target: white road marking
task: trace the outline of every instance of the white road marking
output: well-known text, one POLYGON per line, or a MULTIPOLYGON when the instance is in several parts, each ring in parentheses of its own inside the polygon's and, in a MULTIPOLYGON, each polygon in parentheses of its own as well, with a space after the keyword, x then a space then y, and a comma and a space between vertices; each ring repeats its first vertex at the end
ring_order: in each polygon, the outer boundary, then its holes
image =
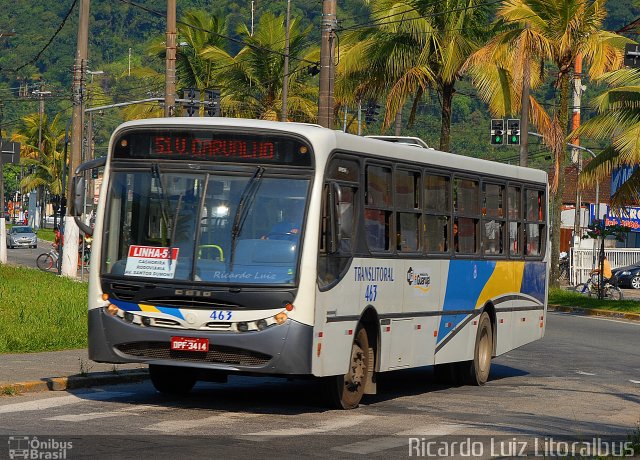
POLYGON ((586 316, 578 314, 561 312, 550 312, 548 313, 560 316, 564 316, 568 315, 577 318, 595 320, 602 321, 606 321, 624 324, 627 324, 636 326, 640 326, 640 322, 631 320, 612 319, 607 317, 595 316, 586 316))
POLYGON ((631 383, 640 384, 640 380, 629 380, 631 383))
POLYGON ((576 371, 576 374, 590 376, 594 376, 597 374, 581 371, 576 371))
POLYGON ((315 434, 319 434, 351 427, 362 423, 375 417, 372 415, 353 415, 341 417, 338 419, 319 423, 318 426, 306 428, 294 427, 250 433, 240 436, 236 436, 237 439, 249 440, 257 442, 263 442, 275 437, 290 436, 297 436, 315 434))
POLYGON ((81 414, 68 414, 47 418, 44 420, 75 422, 81 422, 90 420, 128 415, 132 415, 136 416, 143 415, 141 412, 146 411, 155 410, 162 411, 171 409, 167 407, 144 405, 138 405, 131 407, 127 407, 119 410, 100 412, 93 412, 81 414))
POLYGON ((441 425, 428 425, 397 433, 392 436, 387 436, 335 447, 331 450, 356 454, 366 455, 386 450, 410 445, 408 437, 418 437, 426 439, 441 436, 449 435, 454 433, 465 427, 464 425, 450 425, 445 424, 441 425))
POLYGON ((210 425, 213 426, 220 426, 227 425, 231 422, 238 421, 244 419, 258 417, 260 414, 229 412, 225 412, 201 419, 173 420, 164 421, 143 428, 144 430, 153 431, 157 431, 169 434, 177 434, 182 431, 191 431, 200 428, 205 428, 210 425))
POLYGON ((134 393, 114 392, 104 391, 106 392, 97 392, 87 393, 42 399, 38 400, 0 406, 0 414, 16 412, 32 411, 36 411, 90 401, 100 401, 123 397, 132 396, 134 393))

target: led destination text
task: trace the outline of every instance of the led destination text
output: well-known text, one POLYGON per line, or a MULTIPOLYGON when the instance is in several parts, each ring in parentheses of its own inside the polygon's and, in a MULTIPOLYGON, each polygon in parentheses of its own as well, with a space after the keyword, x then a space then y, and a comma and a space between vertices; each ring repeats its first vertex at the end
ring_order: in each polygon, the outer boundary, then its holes
POLYGON ((276 152, 275 143, 267 141, 254 141, 231 139, 220 140, 220 139, 197 138, 166 136, 156 136, 153 138, 152 151, 152 155, 165 156, 174 156, 193 157, 205 159, 228 158, 271 160, 275 158, 276 152))

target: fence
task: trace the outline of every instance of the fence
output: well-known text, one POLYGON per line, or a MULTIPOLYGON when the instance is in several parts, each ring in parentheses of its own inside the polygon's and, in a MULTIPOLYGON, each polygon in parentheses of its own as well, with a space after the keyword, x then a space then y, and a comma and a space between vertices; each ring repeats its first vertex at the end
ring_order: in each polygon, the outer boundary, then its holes
MULTIPOLYGON (((586 282, 589 276, 589 272, 596 266, 598 260, 594 260, 594 253, 593 249, 574 249, 572 248, 570 252, 570 260, 571 264, 570 271, 570 282, 574 285, 579 283, 586 282)), ((633 264, 640 262, 640 248, 605 248, 605 254, 611 265, 612 269, 633 264)))

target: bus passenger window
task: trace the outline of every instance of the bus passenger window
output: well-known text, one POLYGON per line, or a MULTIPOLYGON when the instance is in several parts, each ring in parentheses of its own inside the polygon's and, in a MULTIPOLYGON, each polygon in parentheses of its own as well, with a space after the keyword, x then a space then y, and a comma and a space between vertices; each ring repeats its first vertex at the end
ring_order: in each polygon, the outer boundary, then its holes
POLYGON ((424 242, 426 251, 432 253, 440 253, 449 251, 449 235, 450 229, 448 216, 441 216, 425 215, 425 221, 424 242))
POLYGON ((478 248, 477 234, 478 226, 478 220, 476 219, 460 217, 455 219, 453 224, 454 236, 454 250, 459 253, 466 254, 473 254, 477 252, 478 248))
POLYGON ((377 209, 365 209, 365 228, 367 241, 369 249, 373 251, 385 251, 389 250, 389 240, 390 242, 389 233, 390 221, 391 212, 377 209))

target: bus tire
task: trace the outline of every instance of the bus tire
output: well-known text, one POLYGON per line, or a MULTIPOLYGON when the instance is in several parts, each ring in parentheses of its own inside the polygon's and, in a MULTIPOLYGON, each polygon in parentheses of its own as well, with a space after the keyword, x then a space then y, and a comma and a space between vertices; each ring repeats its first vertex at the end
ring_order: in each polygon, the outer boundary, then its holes
POLYGON ((348 372, 344 375, 327 377, 326 383, 327 387, 329 402, 331 406, 340 409, 354 409, 358 406, 364 394, 365 385, 369 370, 370 362, 370 357, 368 337, 366 330, 359 325, 355 335, 351 350, 348 372))
POLYGON ((490 318, 487 312, 483 312, 480 317, 476 337, 474 351, 474 356, 473 360, 466 363, 461 363, 462 367, 466 364, 467 371, 465 377, 466 383, 471 385, 482 386, 488 381, 490 370, 493 351, 493 332, 490 318))
POLYGON ((184 395, 188 394, 196 383, 196 378, 194 372, 187 368, 149 364, 149 373, 151 381, 154 387, 158 392, 169 395, 176 396, 184 395))

